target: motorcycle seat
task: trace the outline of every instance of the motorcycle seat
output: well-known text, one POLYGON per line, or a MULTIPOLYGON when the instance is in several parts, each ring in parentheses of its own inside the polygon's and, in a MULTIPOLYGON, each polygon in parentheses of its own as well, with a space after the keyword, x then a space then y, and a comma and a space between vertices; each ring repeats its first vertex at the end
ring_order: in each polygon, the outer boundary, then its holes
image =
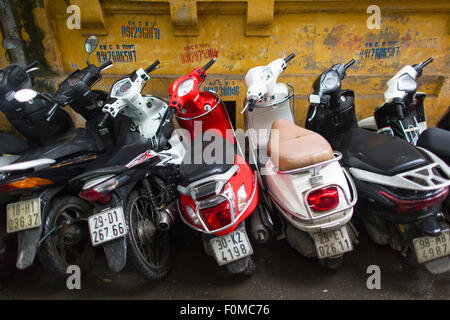
POLYGON ((201 138, 205 134, 198 134, 193 140, 185 155, 179 171, 180 175, 180 179, 179 184, 185 187, 194 182, 213 175, 225 173, 232 168, 235 163, 235 146, 218 134, 212 134, 212 138, 211 141, 205 141, 201 138))
POLYGON ((277 130, 278 134, 271 133, 267 149, 269 155, 274 163, 278 165, 278 169, 282 171, 286 171, 305 167, 323 162, 327 160, 333 159, 334 155, 333 151, 329 143, 320 135, 314 132, 296 125, 291 121, 287 119, 277 119, 272 125, 272 130, 277 130))
POLYGON ((95 139, 91 133, 87 129, 81 128, 77 128, 57 138, 51 143, 44 146, 35 148, 27 152, 20 158, 16 161, 24 161, 33 160, 41 158, 57 159, 83 152, 99 152, 99 149, 95 139))
POLYGON ((438 128, 430 128, 422 132, 418 140, 417 145, 432 152, 448 164, 450 164, 450 131, 438 128))
POLYGON ((0 153, 3 154, 11 154, 16 155, 24 153, 29 147, 29 145, 21 138, 15 135, 8 133, 4 132, 0 132, 0 153))
POLYGON ((379 134, 371 131, 359 128, 352 128, 346 135, 342 142, 341 146, 337 149, 343 153, 342 163, 346 166, 352 167, 384 175, 392 176, 428 164, 428 162, 424 155, 416 148, 401 138, 379 134))

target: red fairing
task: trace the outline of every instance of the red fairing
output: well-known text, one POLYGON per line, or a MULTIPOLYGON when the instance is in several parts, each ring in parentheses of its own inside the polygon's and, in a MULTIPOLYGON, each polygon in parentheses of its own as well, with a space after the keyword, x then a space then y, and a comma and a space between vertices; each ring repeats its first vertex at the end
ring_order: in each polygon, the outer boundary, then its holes
MULTIPOLYGON (((216 96, 209 92, 199 92, 199 87, 207 75, 202 68, 196 68, 189 74, 178 79, 171 84, 169 88, 169 93, 170 99, 169 106, 176 108, 178 117, 189 118, 196 117, 206 112, 205 106, 209 105, 209 108, 213 108, 218 102, 216 96), (177 95, 178 89, 182 83, 190 78, 194 81, 193 88, 185 95, 181 97, 177 95)), ((178 119, 180 126, 189 131, 192 140, 196 133, 204 132, 208 130, 213 130, 233 144, 235 140, 232 128, 227 114, 225 105, 221 102, 215 109, 204 116, 193 120, 184 120, 178 119), (196 121, 199 126, 201 123, 201 130, 195 132, 194 128, 196 121), (229 132, 227 136, 227 129, 229 132)))
MULTIPOLYGON (((225 186, 221 193, 231 187, 234 194, 234 210, 238 211, 238 197, 237 193, 241 185, 243 184, 247 195, 247 202, 251 199, 251 203, 247 203, 247 206, 244 212, 236 212, 234 216, 239 217, 232 226, 220 232, 215 233, 218 237, 229 233, 235 230, 238 224, 248 217, 255 209, 258 201, 258 187, 255 188, 255 183, 254 174, 249 166, 241 156, 236 155, 235 162, 239 167, 239 171, 233 176, 225 186)), ((186 211, 186 205, 189 205, 196 212, 196 208, 195 201, 190 196, 182 195, 181 194, 180 203, 182 210, 181 214, 183 214, 185 218, 191 225, 199 230, 203 229, 201 225, 195 225, 189 216, 186 211)), ((222 220, 226 221, 224 214, 222 220)), ((225 205, 223 205, 223 210, 226 210, 225 205)))

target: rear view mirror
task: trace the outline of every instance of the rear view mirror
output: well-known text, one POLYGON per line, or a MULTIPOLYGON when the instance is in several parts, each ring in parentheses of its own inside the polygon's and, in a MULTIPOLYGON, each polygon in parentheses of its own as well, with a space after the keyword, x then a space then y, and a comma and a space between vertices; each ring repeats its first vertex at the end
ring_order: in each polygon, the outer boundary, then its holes
POLYGON ((88 54, 90 54, 97 48, 98 44, 98 38, 94 35, 92 35, 88 37, 85 43, 85 49, 88 54))
POLYGON ((31 89, 24 89, 17 91, 14 95, 14 97, 17 101, 22 102, 27 102, 35 98, 38 94, 37 92, 31 89))

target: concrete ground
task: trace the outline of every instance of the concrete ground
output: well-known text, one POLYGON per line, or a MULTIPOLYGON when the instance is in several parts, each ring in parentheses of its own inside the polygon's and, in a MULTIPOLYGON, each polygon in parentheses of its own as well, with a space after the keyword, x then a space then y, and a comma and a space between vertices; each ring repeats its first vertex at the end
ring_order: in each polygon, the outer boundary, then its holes
POLYGON ((158 282, 150 282, 135 273, 132 266, 128 266, 122 273, 114 273, 107 268, 103 252, 99 250, 96 262, 92 271, 83 278, 81 290, 68 290, 64 280, 57 280, 43 270, 38 262, 32 267, 24 271, 17 270, 4 281, 0 290, 0 299, 185 299, 336 299, 450 299, 450 273, 437 276, 409 267, 399 253, 386 246, 379 246, 371 242, 365 233, 361 233, 360 243, 353 252, 345 256, 343 268, 335 272, 324 270, 315 259, 303 257, 288 245, 286 240, 272 240, 266 244, 253 244, 257 269, 251 277, 239 276, 228 274, 224 268, 218 267, 212 258, 204 254, 200 238, 182 224, 176 227, 176 254, 174 266, 167 278, 158 282), (366 286, 367 277, 366 268, 374 263, 381 268, 381 290, 369 290, 366 286))

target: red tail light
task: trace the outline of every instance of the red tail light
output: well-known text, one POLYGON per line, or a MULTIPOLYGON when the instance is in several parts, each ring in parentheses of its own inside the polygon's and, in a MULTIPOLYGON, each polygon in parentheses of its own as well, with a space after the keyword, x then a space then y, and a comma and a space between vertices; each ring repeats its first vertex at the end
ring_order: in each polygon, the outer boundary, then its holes
POLYGON ((400 213, 404 213, 410 211, 419 211, 423 209, 430 208, 444 201, 448 194, 448 188, 445 188, 442 192, 437 195, 436 196, 421 200, 408 200, 400 199, 394 196, 383 191, 378 192, 387 198, 396 205, 397 209, 400 213))
POLYGON ((230 205, 228 201, 224 201, 224 202, 212 207, 200 209, 200 213, 204 219, 207 225, 210 230, 215 230, 223 227, 227 225, 231 224, 232 220, 231 219, 231 210, 230 205))
POLYGON ((87 189, 89 190, 81 191, 79 194, 80 197, 90 202, 97 202, 101 204, 105 204, 109 202, 111 198, 111 193, 103 194, 98 192, 93 189, 87 189))
POLYGON ((326 187, 319 190, 310 193, 307 198, 308 205, 315 211, 321 212, 330 210, 335 208, 339 203, 339 195, 337 187, 326 187))

